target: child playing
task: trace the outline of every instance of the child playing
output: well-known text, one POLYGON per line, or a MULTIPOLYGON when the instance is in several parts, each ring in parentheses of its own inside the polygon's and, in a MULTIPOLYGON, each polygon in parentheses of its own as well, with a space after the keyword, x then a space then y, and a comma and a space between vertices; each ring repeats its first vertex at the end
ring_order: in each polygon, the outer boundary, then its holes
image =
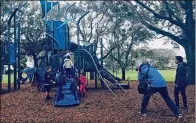
POLYGON ((85 97, 86 89, 86 85, 87 83, 86 82, 87 80, 83 72, 79 75, 81 76, 78 78, 80 82, 79 89, 79 91, 82 97, 85 97))
POLYGON ((65 58, 63 67, 65 68, 66 72, 66 74, 69 78, 70 80, 71 68, 73 67, 73 63, 70 58, 70 55, 69 55, 65 58))
POLYGON ((49 93, 49 92, 51 89, 51 83, 52 81, 51 76, 51 72, 50 74, 51 70, 51 67, 47 67, 47 70, 45 74, 45 79, 44 90, 46 93, 46 98, 45 99, 47 100, 52 99, 52 98, 49 93))

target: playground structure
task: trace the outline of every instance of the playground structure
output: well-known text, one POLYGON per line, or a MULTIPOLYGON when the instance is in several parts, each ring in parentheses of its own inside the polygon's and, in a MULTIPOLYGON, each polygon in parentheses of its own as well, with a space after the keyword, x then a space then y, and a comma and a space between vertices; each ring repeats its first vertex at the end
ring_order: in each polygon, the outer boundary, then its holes
MULTIPOLYGON (((121 89, 125 92, 124 88, 130 88, 129 83, 125 85, 122 85, 119 83, 120 79, 114 76, 108 71, 103 67, 103 60, 99 60, 96 55, 96 51, 93 43, 81 42, 79 38, 79 28, 80 20, 90 12, 86 12, 78 19, 77 24, 77 44, 70 40, 69 31, 69 27, 68 22, 64 22, 56 20, 56 21, 51 20, 49 21, 45 20, 46 28, 46 33, 45 31, 46 36, 49 40, 51 45, 50 51, 47 51, 47 55, 40 61, 38 68, 36 68, 36 80, 38 83, 38 87, 41 87, 45 80, 44 76, 47 66, 51 66, 52 68, 53 80, 57 81, 57 85, 55 101, 55 106, 59 107, 63 106, 76 105, 80 103, 78 98, 77 91, 77 78, 81 70, 85 72, 89 72, 94 74, 95 84, 95 88, 97 88, 98 77, 100 81, 103 88, 105 85, 114 96, 117 96, 112 89, 107 83, 109 82, 114 85, 121 89), (65 57, 64 57, 67 52, 73 52, 74 58, 74 67, 72 71, 72 75, 71 79, 67 79, 63 74, 63 69, 62 65, 65 57), (61 78, 63 78, 63 84, 58 81, 61 78), (58 75, 57 79, 54 77, 58 75)), ((8 68, 8 92, 10 92, 10 76, 9 67, 11 63, 10 54, 11 54, 9 49, 8 55, 9 61, 8 68)), ((18 85, 18 89, 20 89, 20 79, 18 83, 14 77, 14 87, 18 85)), ((101 50, 101 57, 103 57, 103 45, 102 43, 101 50)), ((9 32, 9 24, 12 17, 11 15, 8 25, 8 31, 9 32)), ((18 37, 18 44, 19 44, 19 34, 15 33, 18 37)), ((18 69, 18 73, 22 73, 19 68, 18 69)), ((21 74, 18 74, 18 78, 21 78, 21 74)), ((67 12, 69 8, 71 8, 74 4, 69 7, 66 11, 67 12)), ((8 33, 8 44, 10 41, 8 33)), ((20 58, 18 51, 18 59, 20 58)), ((17 46, 19 51, 19 49, 20 45, 17 46)), ((18 67, 20 64, 18 61, 18 67)), ((14 72, 14 76, 15 75, 16 72, 14 72)), ((10 48, 10 44, 8 45, 10 48)), ((12 62, 15 63, 17 62, 12 62)), ((102 38, 101 41, 102 42, 102 38)))
POLYGON ((8 84, 7 89, 3 89, 2 86, 2 69, 1 72, 1 76, 0 89, 0 93, 2 93, 11 92, 9 91, 20 89, 20 83, 17 81, 19 77, 20 79, 20 74, 17 75, 17 71, 18 69, 18 73, 20 73, 20 67, 19 69, 20 63, 20 29, 20 23, 16 23, 17 17, 17 13, 22 7, 26 5, 27 2, 25 3, 19 7, 15 9, 14 10, 11 14, 8 21, 8 30, 7 41, 3 43, 0 47, 1 47, 1 67, 5 65, 8 65, 8 84), (10 38, 11 38, 10 34, 11 22, 13 17, 14 19, 14 42, 11 42, 10 38), (11 65, 13 65, 14 71, 14 86, 15 87, 11 88, 11 65))

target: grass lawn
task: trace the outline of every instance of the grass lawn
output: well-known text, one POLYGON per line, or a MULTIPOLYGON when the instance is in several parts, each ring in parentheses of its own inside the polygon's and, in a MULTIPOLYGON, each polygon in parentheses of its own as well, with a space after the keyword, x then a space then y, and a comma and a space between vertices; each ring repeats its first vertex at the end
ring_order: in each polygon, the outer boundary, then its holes
MULTIPOLYGON (((175 81, 175 77, 176 71, 175 69, 172 69, 168 70, 159 70, 159 71, 164 78, 167 82, 174 82, 175 81)), ((126 79, 129 77, 131 81, 132 80, 137 80, 137 73, 134 69, 134 71, 131 70, 127 71, 126 72, 126 77, 125 75, 126 79)), ((122 76, 121 71, 117 72, 117 77, 121 78, 122 76)), ((116 76, 116 72, 114 75, 116 76)))
MULTIPOLYGON (((176 69, 175 71, 175 69, 171 69, 169 70, 159 70, 159 72, 163 75, 164 79, 168 82, 174 82, 175 78, 176 69)), ((137 73, 134 69, 134 71, 128 70, 130 71, 126 71, 126 80, 129 76, 130 80, 137 80, 137 73)), ((3 75, 3 81, 1 82, 6 83, 8 82, 8 76, 7 75, 3 75)), ((122 76, 121 71, 117 71, 119 72, 114 72, 115 77, 117 74, 117 77, 121 78, 122 76)), ((13 82, 13 78, 14 78, 13 74, 11 74, 11 82, 13 82)), ((112 70, 111 73, 113 74, 112 70)))
MULTIPOLYGON (((3 78, 2 82, 5 83, 9 82, 8 81, 8 75, 7 74, 3 74, 3 78)), ((11 81, 13 84, 14 80, 14 74, 12 72, 11 77, 11 81)), ((25 78, 27 75, 25 74, 21 75, 25 78)), ((18 76, 18 75, 17 74, 17 76, 18 76)))

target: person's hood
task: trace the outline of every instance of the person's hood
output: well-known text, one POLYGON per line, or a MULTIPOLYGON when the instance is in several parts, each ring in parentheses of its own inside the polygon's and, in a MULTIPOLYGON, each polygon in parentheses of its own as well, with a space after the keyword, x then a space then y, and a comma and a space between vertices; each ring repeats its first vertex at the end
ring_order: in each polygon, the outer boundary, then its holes
POLYGON ((141 70, 149 67, 151 65, 148 63, 144 63, 146 64, 141 64, 139 68, 139 70, 141 70))
POLYGON ((178 65, 181 65, 187 67, 189 65, 187 63, 183 62, 182 62, 178 65))
POLYGON ((70 59, 65 58, 64 61, 65 63, 65 61, 69 61, 70 59))

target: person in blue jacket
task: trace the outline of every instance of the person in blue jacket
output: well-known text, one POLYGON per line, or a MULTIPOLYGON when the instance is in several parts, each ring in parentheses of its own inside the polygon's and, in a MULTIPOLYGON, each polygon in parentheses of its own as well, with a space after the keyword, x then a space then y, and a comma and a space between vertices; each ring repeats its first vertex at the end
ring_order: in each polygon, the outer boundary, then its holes
POLYGON ((145 95, 144 93, 143 98, 141 106, 141 112, 138 112, 143 116, 147 116, 147 111, 146 109, 148 105, 150 97, 154 94, 158 92, 164 100, 172 112, 175 116, 177 118, 182 118, 182 116, 179 110, 175 104, 171 99, 168 93, 166 82, 162 76, 157 70, 157 69, 153 67, 147 62, 143 62, 138 69, 139 69, 138 76, 138 81, 141 83, 143 83, 147 81, 149 85, 147 89, 145 95), (149 67, 149 71, 148 69, 149 67), (148 74, 147 72, 148 70, 148 74))
POLYGON ((187 103, 186 88, 188 84, 187 69, 188 65, 184 62, 183 63, 183 58, 180 56, 174 56, 176 57, 175 62, 176 60, 176 64, 178 64, 176 71, 175 85, 174 94, 175 102, 177 107, 179 108, 179 92, 181 92, 181 94, 183 102, 183 107, 184 109, 188 109, 187 103))

